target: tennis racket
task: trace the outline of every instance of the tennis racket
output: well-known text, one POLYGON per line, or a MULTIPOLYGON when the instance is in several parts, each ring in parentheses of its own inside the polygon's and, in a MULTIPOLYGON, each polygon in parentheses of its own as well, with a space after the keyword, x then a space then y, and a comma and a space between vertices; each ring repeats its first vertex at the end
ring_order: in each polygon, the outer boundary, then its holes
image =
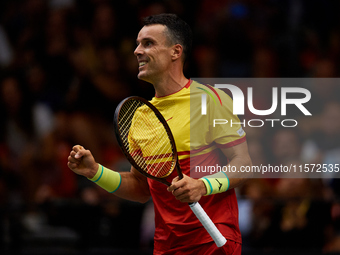
MULTIPOLYGON (((178 162, 178 156, 174 139, 171 131, 166 121, 160 112, 149 102, 143 98, 139 97, 130 97, 125 99, 117 106, 114 117, 115 132, 119 144, 124 154, 135 169, 145 176, 160 182, 168 186, 172 185, 165 179, 176 169, 179 179, 184 178, 178 162)), ((191 209, 215 242, 218 247, 224 246, 226 240, 197 201, 194 203, 188 203, 191 209)))

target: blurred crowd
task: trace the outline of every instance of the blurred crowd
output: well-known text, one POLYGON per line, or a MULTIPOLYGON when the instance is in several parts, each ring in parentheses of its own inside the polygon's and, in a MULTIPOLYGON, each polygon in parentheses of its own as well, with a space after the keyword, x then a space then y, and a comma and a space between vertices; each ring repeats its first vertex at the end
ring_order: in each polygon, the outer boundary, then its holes
MULTIPOLYGON (((112 122, 115 107, 125 96, 136 95, 151 99, 154 94, 152 86, 137 79, 138 64, 133 53, 136 46, 135 40, 143 17, 153 14, 168 12, 176 13, 192 27, 194 34, 193 50, 185 68, 186 77, 229 77, 270 78, 279 77, 334 78, 339 77, 340 47, 340 21, 337 14, 340 9, 340 2, 329 0, 293 0, 289 1, 269 0, 205 0, 193 1, 165 0, 161 1, 141 0, 109 1, 103 0, 10 0, 0 2, 0 241, 0 251, 21 250, 34 235, 40 240, 45 236, 56 239, 59 235, 69 237, 77 248, 104 247, 134 249, 150 249, 152 245, 146 233, 152 238, 151 202, 145 205, 127 202, 108 194, 84 178, 75 175, 66 165, 69 152, 73 145, 80 144, 91 150, 97 161, 108 167, 128 172, 129 167, 120 151, 114 136, 112 122)), ((238 190, 240 206, 240 223, 246 249, 260 251, 286 250, 327 253, 340 252, 340 181, 332 176, 321 179, 288 178, 274 179, 257 179, 250 181, 238 190)), ((329 83, 307 85, 313 96, 307 106, 314 116, 299 118, 299 125, 295 128, 246 128, 250 154, 254 165, 267 164, 340 163, 340 85, 329 83)), ((264 85, 258 85, 254 90, 254 105, 267 110, 271 104, 270 90, 264 85)))

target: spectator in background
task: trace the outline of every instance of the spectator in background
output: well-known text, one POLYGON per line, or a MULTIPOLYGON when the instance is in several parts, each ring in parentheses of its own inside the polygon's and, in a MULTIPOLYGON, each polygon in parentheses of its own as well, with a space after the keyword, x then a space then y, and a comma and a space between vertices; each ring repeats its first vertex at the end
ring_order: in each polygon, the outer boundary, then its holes
POLYGON ((120 34, 118 34, 118 31, 116 18, 115 11, 109 3, 105 3, 100 4, 95 7, 93 20, 92 21, 92 26, 91 30, 93 39, 96 46, 101 47, 107 45, 112 45, 117 46, 120 38, 120 34))
MULTIPOLYGON (((303 158, 305 162, 320 163, 332 164, 340 162, 340 159, 338 155, 340 155, 339 148, 340 150, 340 103, 336 101, 330 101, 326 103, 322 109, 322 113, 316 116, 317 120, 317 124, 315 128, 303 145, 303 158)), ((328 177, 332 179, 332 174, 328 177)))
POLYGON ((51 102, 51 97, 53 96, 48 90, 47 82, 46 77, 46 73, 40 64, 36 63, 27 68, 25 74, 26 85, 28 90, 28 94, 33 104, 33 123, 35 127, 36 131, 36 135, 38 140, 42 139, 44 136, 51 132, 55 124, 51 102))
POLYGON ((35 178, 36 176, 34 168, 35 136, 35 128, 33 122, 32 102, 29 101, 29 98, 24 97, 25 92, 21 82, 16 75, 10 75, 3 78, 0 82, 1 104, 0 108, 1 114, 1 132, 9 154, 10 165, 8 170, 10 175, 16 178, 11 178, 14 183, 8 183, 8 185, 14 185, 15 191, 20 192, 20 196, 25 198, 25 201, 32 201, 34 191, 36 187, 35 178))
POLYGON ((9 66, 12 62, 13 60, 13 51, 11 46, 8 40, 7 35, 0 23, 0 68, 9 66))
POLYGON ((323 193, 318 191, 323 189, 322 184, 312 179, 308 179, 292 176, 292 178, 280 178, 276 186, 277 198, 283 202, 278 211, 278 222, 276 222, 278 229, 275 240, 277 247, 280 247, 280 250, 289 249, 299 250, 304 252, 311 251, 316 251, 321 252, 327 240, 325 236, 326 231, 331 221, 330 214, 330 204, 321 200, 323 193))
POLYGON ((281 164, 285 165, 290 162, 295 161, 300 161, 301 149, 301 139, 299 134, 296 130, 292 128, 288 129, 282 129, 276 130, 273 135, 271 146, 273 157, 272 163, 276 165, 280 165, 281 164))

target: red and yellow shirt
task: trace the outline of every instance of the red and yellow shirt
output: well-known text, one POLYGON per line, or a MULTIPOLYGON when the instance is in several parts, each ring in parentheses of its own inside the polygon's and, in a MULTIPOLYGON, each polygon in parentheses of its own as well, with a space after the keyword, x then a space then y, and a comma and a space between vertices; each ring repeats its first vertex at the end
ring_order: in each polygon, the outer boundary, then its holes
MULTIPOLYGON (((150 101, 162 114, 166 120, 174 136, 180 164, 183 173, 190 176, 196 165, 218 165, 223 166, 227 164, 228 160, 219 148, 235 146, 245 141, 245 134, 239 124, 233 125, 219 125, 213 126, 213 119, 228 119, 234 123, 240 123, 239 118, 232 113, 232 99, 221 90, 213 89, 218 95, 221 101, 207 97, 207 115, 201 115, 201 96, 203 92, 200 88, 208 88, 194 81, 190 81, 187 85, 179 91, 173 94, 159 98, 155 97, 150 101)), ((154 239, 154 253, 159 254, 183 246, 188 246, 212 242, 212 239, 190 209, 188 205, 180 202, 168 191, 165 185, 149 178, 148 182, 155 209, 155 221, 156 227, 154 239)), ((234 189, 221 193, 203 197, 198 201, 224 236, 228 239, 241 243, 241 236, 238 224, 238 207, 234 189)), ((177 175, 175 171, 166 179, 170 182, 177 175)), ((157 143, 157 138, 151 142, 157 143)))

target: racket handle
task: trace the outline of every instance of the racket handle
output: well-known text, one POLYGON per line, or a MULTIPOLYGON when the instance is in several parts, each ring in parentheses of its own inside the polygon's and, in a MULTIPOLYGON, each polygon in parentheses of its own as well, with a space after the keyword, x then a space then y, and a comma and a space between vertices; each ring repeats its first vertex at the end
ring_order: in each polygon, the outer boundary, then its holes
POLYGON ((223 235, 220 232, 210 218, 206 213, 198 202, 194 202, 196 203, 190 203, 189 205, 192 210, 196 216, 210 235, 218 247, 220 247, 224 245, 227 241, 223 235))

